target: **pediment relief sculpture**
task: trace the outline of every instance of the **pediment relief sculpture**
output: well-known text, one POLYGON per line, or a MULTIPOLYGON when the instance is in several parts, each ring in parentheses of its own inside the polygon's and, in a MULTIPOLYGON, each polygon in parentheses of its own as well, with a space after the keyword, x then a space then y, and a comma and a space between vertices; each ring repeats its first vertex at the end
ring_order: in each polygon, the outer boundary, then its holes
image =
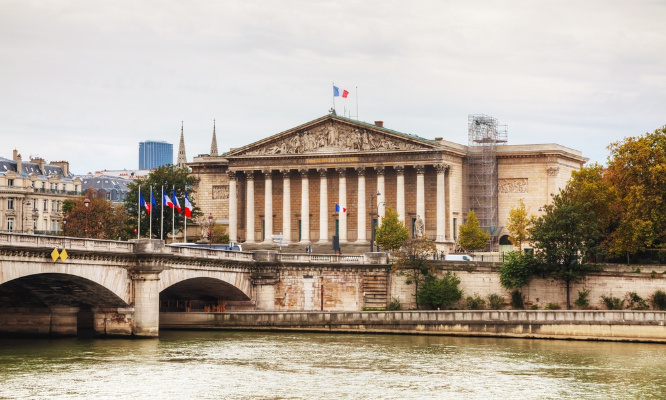
POLYGON ((285 154, 322 153, 339 152, 403 150, 416 150, 433 148, 428 146, 370 131, 361 127, 339 125, 329 122, 325 124, 278 138, 257 148, 251 148, 237 155, 262 155, 285 154))

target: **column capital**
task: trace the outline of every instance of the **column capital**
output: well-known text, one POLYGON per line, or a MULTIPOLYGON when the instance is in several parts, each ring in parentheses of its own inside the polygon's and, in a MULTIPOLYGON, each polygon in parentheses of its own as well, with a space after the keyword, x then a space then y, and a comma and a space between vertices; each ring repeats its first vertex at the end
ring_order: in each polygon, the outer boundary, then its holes
POLYGON ((254 171, 246 171, 244 172, 247 180, 254 180, 254 171))
POLYGON ((266 178, 271 179, 272 177, 272 170, 268 169, 264 170, 262 170, 262 173, 266 178))
POLYGON ((302 176, 303 177, 307 177, 308 173, 309 173, 309 169, 303 168, 304 169, 300 169, 299 171, 302 176))
POLYGON ((283 179, 289 179, 290 177, 291 170, 287 169, 282 169, 281 171, 280 169, 281 176, 282 174, 283 179))
POLYGON ((228 171, 227 173, 230 180, 236 180, 237 178, 237 172, 235 171, 228 171))
POLYGON ((424 165, 416 164, 418 165, 414 165, 414 169, 415 168, 417 174, 424 174, 425 172, 425 167, 424 165))
POLYGON ((399 175, 403 175, 404 173, 404 169, 405 169, 404 165, 396 165, 398 166, 394 166, 394 168, 397 174, 399 175))
POLYGON ((327 174, 328 169, 326 168, 320 168, 316 171, 318 171, 320 175, 320 177, 325 178, 327 174))
POLYGON ((336 171, 341 175, 339 176, 345 176, 346 172, 346 168, 344 167, 339 167, 337 169, 336 167, 336 171))
POLYGON ((355 168, 356 171, 359 176, 365 176, 366 170, 366 168, 364 167, 359 167, 355 168))
POLYGON ((385 173, 385 167, 383 166, 377 166, 376 168, 375 166, 375 170, 377 174, 378 175, 384 175, 385 173))
POLYGON ((448 172, 450 166, 447 164, 436 164, 435 166, 437 173, 444 173, 448 172))

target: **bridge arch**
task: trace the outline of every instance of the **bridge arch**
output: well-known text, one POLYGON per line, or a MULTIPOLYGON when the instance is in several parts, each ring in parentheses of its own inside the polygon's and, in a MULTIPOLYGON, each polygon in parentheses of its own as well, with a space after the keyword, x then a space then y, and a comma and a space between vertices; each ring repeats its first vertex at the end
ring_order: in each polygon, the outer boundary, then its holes
POLYGON ((161 299, 166 298, 183 298, 200 300, 205 298, 208 299, 219 299, 237 301, 251 300, 251 282, 248 273, 243 271, 203 270, 196 270, 173 268, 163 271, 160 275, 160 279, 158 285, 161 299))

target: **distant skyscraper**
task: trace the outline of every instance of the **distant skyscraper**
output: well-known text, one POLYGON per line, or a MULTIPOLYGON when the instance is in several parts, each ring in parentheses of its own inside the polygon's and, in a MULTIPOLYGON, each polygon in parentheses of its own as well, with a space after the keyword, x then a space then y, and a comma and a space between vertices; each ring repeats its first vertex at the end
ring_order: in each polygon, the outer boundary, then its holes
POLYGON ((173 145, 163 141, 146 141, 139 143, 139 169, 152 169, 169 164, 173 164, 173 145))

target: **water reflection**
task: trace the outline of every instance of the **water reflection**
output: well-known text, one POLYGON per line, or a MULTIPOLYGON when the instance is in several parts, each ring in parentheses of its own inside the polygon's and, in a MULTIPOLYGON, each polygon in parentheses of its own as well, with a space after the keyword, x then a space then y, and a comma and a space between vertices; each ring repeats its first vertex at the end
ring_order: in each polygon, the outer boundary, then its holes
POLYGON ((591 399, 626 398, 666 398, 666 345, 646 344, 392 335, 351 335, 249 332, 162 332, 159 340, 85 340, 77 339, 41 340, 0 339, 0 398, 14 399, 73 398, 122 399, 150 398, 245 399, 433 399, 450 398, 467 399, 512 397, 530 399, 586 398, 591 399))

